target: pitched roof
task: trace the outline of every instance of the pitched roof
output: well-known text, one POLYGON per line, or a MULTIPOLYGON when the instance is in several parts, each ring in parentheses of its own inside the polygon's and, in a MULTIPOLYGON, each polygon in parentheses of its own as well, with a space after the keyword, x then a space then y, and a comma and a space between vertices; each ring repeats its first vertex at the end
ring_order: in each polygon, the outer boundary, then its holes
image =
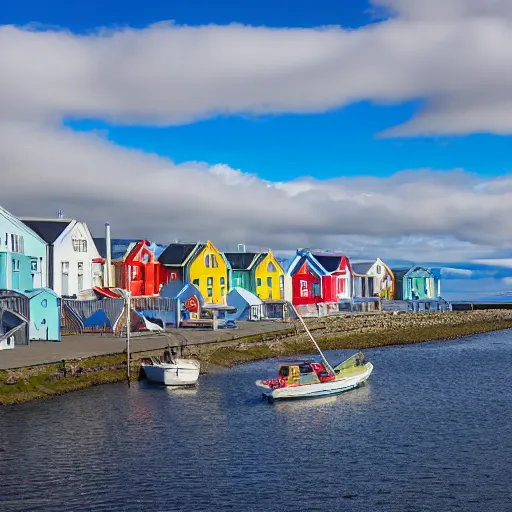
POLYGON ((234 270, 250 270, 260 253, 234 252, 227 252, 229 253, 224 253, 224 255, 228 261, 233 271, 234 270))
MULTIPOLYGON (((125 254, 129 247, 133 242, 137 242, 139 240, 125 239, 111 239, 111 256, 112 260, 116 260, 122 258, 125 254)), ((106 257, 106 242, 105 238, 92 238, 100 255, 104 258, 106 257)))
POLYGON ((368 272, 375 262, 376 261, 362 261, 360 262, 353 262, 352 261, 351 266, 353 273, 359 274, 360 275, 364 275, 368 272))
POLYGON ((259 305, 263 304, 263 301, 251 292, 243 288, 239 287, 235 287, 229 292, 228 297, 233 294, 236 293, 250 305, 259 305))
POLYGON ((55 242, 72 221, 72 219, 25 219, 21 218, 20 220, 27 226, 40 236, 44 241, 50 244, 55 242))
POLYGON ((410 267, 405 267, 395 268, 391 267, 391 270, 394 276, 394 277, 399 279, 404 277, 406 273, 410 270, 410 267))
POLYGON ((179 266, 183 265, 195 249, 196 247, 205 245, 194 243, 190 244, 186 243, 173 243, 168 246, 162 253, 157 260, 164 265, 175 266, 179 266))
POLYGON ((333 272, 335 271, 340 267, 341 259, 343 255, 334 253, 311 253, 312 255, 324 269, 328 272, 333 272))

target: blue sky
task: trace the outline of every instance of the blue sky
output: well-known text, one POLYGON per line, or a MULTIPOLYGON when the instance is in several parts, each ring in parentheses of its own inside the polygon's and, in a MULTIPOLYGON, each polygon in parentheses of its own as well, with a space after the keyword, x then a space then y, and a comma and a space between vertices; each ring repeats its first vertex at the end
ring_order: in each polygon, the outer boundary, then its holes
MULTIPOLYGON (((422 102, 412 101, 401 105, 387 106, 363 102, 319 114, 219 117, 183 126, 164 127, 116 126, 96 120, 66 120, 67 125, 78 130, 100 129, 108 132, 108 138, 118 144, 164 155, 179 163, 195 160, 212 164, 223 163, 267 179, 291 179, 297 176, 311 175, 323 179, 346 175, 375 175, 388 176, 403 169, 427 168, 444 169, 462 168, 485 175, 498 176, 511 171, 509 153, 512 137, 483 134, 472 134, 462 137, 425 137, 381 139, 376 135, 389 127, 409 120, 422 102)), ((102 27, 128 26, 140 29, 164 20, 174 20, 177 24, 192 25, 237 23, 275 27, 314 27, 329 25, 357 28, 377 21, 369 2, 360 0, 286 1, 235 2, 231 0, 212 2, 208 0, 128 2, 113 0, 69 3, 62 0, 7 0, 7 8, 0 12, 0 23, 24 25, 36 22, 43 25, 63 27, 81 35, 102 27)))
POLYGON ((384 257, 473 269, 464 279, 485 281, 486 290, 508 290, 511 268, 502 262, 489 271, 478 266, 475 260, 512 259, 512 247, 506 220, 512 212, 510 155, 512 123, 508 110, 512 100, 512 78, 503 72, 512 38, 512 7, 483 0, 431 1, 416 0, 218 1, 121 1, 4 0, 0 14, 0 46, 10 58, 0 62, 0 72, 9 79, 0 100, 4 116, 0 160, 20 182, 5 190, 1 202, 16 213, 50 215, 58 208, 89 222, 94 232, 108 218, 119 236, 152 238, 162 242, 172 238, 211 238, 222 243, 243 242, 289 250, 300 245, 341 249, 355 257, 384 257), (27 183, 33 183, 31 199, 22 204, 13 199, 27 183), (67 175, 74 175, 78 186, 66 182, 67 175), (137 180, 144 175, 144 188, 137 180))

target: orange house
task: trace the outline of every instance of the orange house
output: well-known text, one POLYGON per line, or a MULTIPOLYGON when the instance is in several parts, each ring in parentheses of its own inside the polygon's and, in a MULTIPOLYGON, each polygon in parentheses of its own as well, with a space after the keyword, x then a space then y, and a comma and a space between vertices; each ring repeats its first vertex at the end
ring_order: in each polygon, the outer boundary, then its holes
POLYGON ((154 254, 149 248, 150 242, 146 240, 142 240, 131 244, 122 259, 113 262, 116 286, 127 290, 131 292, 132 296, 147 296, 158 295, 161 286, 168 282, 168 272, 166 268, 157 261, 154 254))

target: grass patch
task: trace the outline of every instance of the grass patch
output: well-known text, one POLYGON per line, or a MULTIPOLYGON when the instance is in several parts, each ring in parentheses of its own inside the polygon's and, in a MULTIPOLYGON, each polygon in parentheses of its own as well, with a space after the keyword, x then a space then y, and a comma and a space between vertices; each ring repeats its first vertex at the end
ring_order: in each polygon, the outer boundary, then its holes
MULTIPOLYGON (((345 349, 351 349, 355 350, 388 346, 412 344, 424 342, 459 338, 465 336, 512 328, 512 320, 495 321, 470 322, 462 324, 442 324, 431 326, 417 326, 403 327, 399 329, 379 329, 363 332, 346 332, 318 337, 317 341, 322 349, 326 350, 345 349)), ((314 353, 314 349, 309 339, 297 339, 289 338, 273 343, 271 347, 264 343, 255 345, 219 348, 203 358, 207 361, 221 366, 228 367, 238 364, 280 356, 314 353)))
POLYGON ((54 377, 58 372, 62 372, 63 365, 55 364, 36 367, 30 367, 0 372, 0 405, 11 405, 37 399, 47 398, 69 392, 101 384, 122 381, 126 378, 126 369, 115 367, 124 364, 127 357, 123 354, 113 354, 115 355, 98 356, 76 360, 66 361, 67 376, 54 377), (72 364, 84 369, 86 373, 72 375, 70 368, 72 364), (8 384, 9 379, 15 380, 14 384, 8 384))

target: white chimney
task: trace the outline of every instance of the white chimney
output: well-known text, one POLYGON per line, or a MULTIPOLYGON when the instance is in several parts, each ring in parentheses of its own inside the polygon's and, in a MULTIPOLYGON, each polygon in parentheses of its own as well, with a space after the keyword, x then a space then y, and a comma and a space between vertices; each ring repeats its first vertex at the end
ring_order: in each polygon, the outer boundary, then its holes
POLYGON ((111 241, 110 224, 105 222, 105 236, 106 252, 106 256, 104 274, 104 286, 109 287, 113 286, 111 275, 112 272, 111 267, 111 241))

